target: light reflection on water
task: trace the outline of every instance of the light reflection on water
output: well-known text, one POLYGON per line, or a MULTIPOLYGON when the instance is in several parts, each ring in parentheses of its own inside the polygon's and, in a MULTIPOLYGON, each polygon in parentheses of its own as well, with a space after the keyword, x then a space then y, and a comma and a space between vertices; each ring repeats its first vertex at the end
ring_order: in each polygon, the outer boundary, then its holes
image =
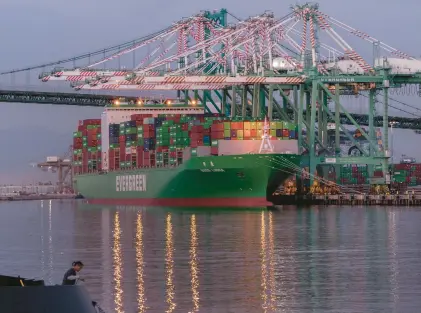
POLYGON ((116 210, 114 220, 114 224, 113 239, 114 237, 113 251, 114 283, 114 295, 115 311, 118 313, 124 313, 123 304, 122 274, 123 268, 122 269, 123 260, 122 262, 121 241, 121 234, 122 234, 120 222, 120 212, 116 210))
POLYGON ((166 294, 166 301, 168 305, 166 312, 169 313, 174 311, 176 305, 174 301, 175 293, 175 288, 173 280, 174 278, 173 266, 174 262, 173 257, 174 250, 173 243, 173 235, 172 226, 171 215, 169 212, 166 217, 166 276, 166 285, 167 289, 166 294))
POLYGON ((136 222, 136 261, 137 269, 136 267, 137 273, 138 293, 137 297, 138 305, 138 313, 145 313, 147 308, 146 303, 145 289, 144 282, 144 271, 143 248, 143 226, 142 213, 138 211, 136 222))
POLYGON ((60 283, 63 275, 73 261, 80 259, 86 264, 82 274, 86 279, 86 285, 93 299, 98 301, 107 312, 129 313, 160 312, 305 312, 417 312, 421 304, 421 281, 418 276, 421 261, 421 208, 371 208, 357 207, 302 209, 286 209, 282 211, 218 210, 188 210, 132 207, 100 208, 63 201, 43 202, 0 203, 0 264, 4 273, 32 277, 42 276, 53 283, 60 283))
POLYGON ((199 302, 200 299, 199 294, 199 284, 200 286, 199 280, 198 259, 197 255, 198 241, 198 236, 196 227, 196 217, 193 213, 190 218, 190 233, 191 237, 190 246, 190 262, 191 284, 192 297, 193 309, 189 312, 198 312, 200 307, 199 302))

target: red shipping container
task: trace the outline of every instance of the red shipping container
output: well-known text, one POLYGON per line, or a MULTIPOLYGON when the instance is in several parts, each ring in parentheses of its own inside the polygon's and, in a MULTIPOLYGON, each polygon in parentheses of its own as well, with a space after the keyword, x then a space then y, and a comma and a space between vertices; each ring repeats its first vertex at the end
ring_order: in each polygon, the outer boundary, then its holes
POLYGON ((147 131, 153 130, 155 129, 154 125, 150 124, 144 124, 143 127, 144 132, 147 131))
POLYGON ((214 155, 218 155, 218 147, 211 147, 211 154, 214 155))
POLYGON ((211 134, 211 138, 214 139, 224 139, 224 132, 222 131, 218 131, 216 132, 212 132, 211 134))
POLYGON ((193 141, 198 140, 202 138, 203 138, 203 134, 201 133, 192 133, 190 136, 191 140, 193 141))
POLYGON ((85 119, 87 120, 83 120, 83 125, 100 125, 101 123, 101 119, 85 119))
POLYGON ((196 141, 191 140, 190 147, 195 148, 199 147, 198 146, 198 142, 196 141))
POLYGON ((120 142, 125 142, 125 136, 124 135, 120 135, 119 138, 119 142, 122 143, 120 142))
POLYGON ((283 129, 282 132, 282 137, 289 137, 289 130, 287 129, 283 129))
POLYGON ((255 137, 257 137, 257 130, 256 129, 252 129, 251 131, 250 129, 250 136, 254 138, 255 137))
POLYGON ((188 131, 188 127, 189 127, 187 123, 185 123, 181 125, 182 132, 183 131, 188 131))
POLYGON ((221 124, 215 124, 211 125, 211 130, 212 132, 223 131, 224 129, 224 124, 220 123, 221 124))
POLYGON ((143 166, 144 162, 144 153, 143 149, 141 150, 142 149, 137 149, 136 160, 138 168, 139 167, 143 166))
POLYGON ((79 125, 77 129, 78 132, 82 132, 82 131, 86 130, 86 126, 82 125, 79 125))
POLYGON ((201 125, 193 125, 191 129, 192 133, 200 133, 204 131, 204 127, 201 125))

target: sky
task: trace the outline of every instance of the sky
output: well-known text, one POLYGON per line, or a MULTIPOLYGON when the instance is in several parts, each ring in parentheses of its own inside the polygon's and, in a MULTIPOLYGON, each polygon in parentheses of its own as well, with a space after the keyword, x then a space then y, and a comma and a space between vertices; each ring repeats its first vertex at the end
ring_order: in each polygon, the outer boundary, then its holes
MULTIPOLYGON (((274 12, 275 16, 281 17, 289 13, 291 3, 272 0, 262 0, 258 1, 224 0, 204 1, 200 0, 150 1, 75 0, 71 1, 31 0, 3 0, 0 4, 0 30, 1 54, 0 71, 40 64, 73 56, 125 42, 162 29, 183 18, 197 13, 202 10, 226 8, 240 19, 254 16, 267 10, 274 12)), ((12 104, 0 103, 0 143, 2 147, 0 158, 0 183, 17 183, 55 179, 55 175, 42 173, 30 167, 30 163, 44 160, 47 155, 63 155, 71 143, 72 133, 80 119, 100 117, 101 109, 33 104, 12 104)), ((392 1, 386 2, 357 0, 351 1, 319 0, 320 10, 391 45, 415 56, 421 56, 421 43, 416 36, 416 32, 420 27, 421 2, 414 0, 392 1)), ((14 84, 38 84, 36 77, 40 71, 32 71, 28 79, 25 75, 16 76, 14 84)), ((11 77, 0 77, 0 88, 8 88, 12 83, 11 77)), ((419 99, 410 99, 412 105, 418 105, 419 99)), ((356 101, 357 111, 362 110, 356 101)), ((411 150, 408 154, 419 153, 411 150)), ((421 161, 421 150, 418 157, 421 161)), ((394 134, 399 137, 399 131, 394 134)), ((396 142, 403 142, 397 138, 396 142)))

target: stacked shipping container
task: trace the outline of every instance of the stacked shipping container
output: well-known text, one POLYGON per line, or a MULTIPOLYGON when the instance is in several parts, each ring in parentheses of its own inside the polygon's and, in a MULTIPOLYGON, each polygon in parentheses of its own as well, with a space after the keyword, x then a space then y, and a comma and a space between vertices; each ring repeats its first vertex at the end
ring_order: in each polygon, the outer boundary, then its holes
POLYGON ((397 164, 392 167, 392 174, 393 182, 400 184, 406 184, 409 186, 421 185, 421 164, 397 164))
MULTIPOLYGON (((146 114, 133 114, 130 121, 117 124, 109 124, 109 135, 108 165, 110 170, 126 169, 148 167, 160 167, 173 166, 182 163, 184 150, 187 146, 192 148, 192 156, 196 156, 198 147, 202 146, 209 147, 212 155, 218 155, 218 140, 261 140, 263 134, 264 120, 229 120, 225 117, 217 115, 160 115, 156 118, 146 114)), ((100 133, 100 120, 85 120, 75 133, 74 140, 75 165, 77 169, 76 174, 100 170, 100 133)), ((275 121, 270 123, 270 134, 273 140, 297 139, 297 126, 287 122, 275 121)))
POLYGON ((340 177, 341 179, 341 184, 348 185, 355 185, 368 184, 369 182, 369 176, 368 169, 367 165, 351 165, 349 166, 345 166, 341 167, 340 177))
POLYGON ((80 122, 77 131, 73 135, 73 169, 75 174, 93 172, 101 170, 101 120, 97 119, 89 119, 80 122))

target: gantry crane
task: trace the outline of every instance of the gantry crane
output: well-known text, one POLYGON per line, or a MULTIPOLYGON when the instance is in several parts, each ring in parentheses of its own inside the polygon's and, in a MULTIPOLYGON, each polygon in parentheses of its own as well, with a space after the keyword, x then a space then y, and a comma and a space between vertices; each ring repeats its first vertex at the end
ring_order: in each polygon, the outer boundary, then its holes
POLYGON ((228 12, 224 9, 217 12, 206 12, 184 19, 161 31, 125 46, 116 53, 106 56, 94 62, 89 54, 90 65, 69 70, 57 69, 40 75, 40 79, 45 82, 56 80, 67 81, 77 90, 136 90, 140 96, 142 91, 166 90, 176 91, 187 100, 199 100, 209 112, 213 110, 231 117, 259 117, 268 116, 269 120, 280 119, 298 124, 298 142, 302 153, 308 156, 305 162, 309 169, 312 182, 317 166, 332 165, 337 169, 344 164, 368 164, 372 174, 374 165, 382 165, 385 183, 388 179, 388 165, 390 154, 388 145, 389 107, 389 89, 414 84, 420 91, 421 77, 421 61, 399 50, 320 11, 317 4, 294 5, 291 13, 279 19, 269 12, 232 24, 227 23, 228 12), (362 95, 367 97, 365 123, 369 125, 367 132, 347 110, 342 95, 362 95), (373 59, 370 63, 345 40, 345 36, 359 37, 372 51, 373 59), (340 144, 341 130, 361 154, 351 157, 341 153, 340 144), (129 70, 121 70, 121 62, 131 52, 143 55, 139 63, 129 70), (367 144, 363 146, 343 125, 351 124, 362 136, 367 144), (117 70, 104 69, 106 63, 117 59, 120 65, 117 70), (328 142, 328 123, 335 124, 333 142, 328 142), (382 117, 375 114, 379 104, 382 104, 382 117), (382 138, 378 137, 378 126, 382 127, 382 138), (328 149, 328 145, 333 145, 335 149, 328 149))
POLYGON ((67 187, 72 193, 73 189, 73 182, 72 161, 72 157, 73 153, 72 146, 70 146, 68 151, 61 157, 55 156, 47 157, 45 162, 38 163, 37 167, 45 171, 50 171, 54 173, 58 172, 58 192, 63 193, 67 187))

